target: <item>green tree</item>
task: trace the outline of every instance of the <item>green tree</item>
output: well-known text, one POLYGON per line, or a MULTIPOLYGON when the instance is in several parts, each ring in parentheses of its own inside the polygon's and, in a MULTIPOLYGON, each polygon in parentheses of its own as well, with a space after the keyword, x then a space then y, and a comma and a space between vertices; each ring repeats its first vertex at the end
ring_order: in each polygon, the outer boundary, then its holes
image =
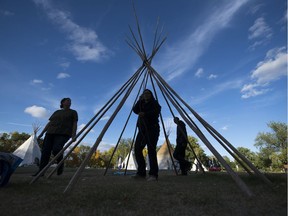
POLYGON ((18 132, 14 132, 7 134, 8 133, 3 133, 0 138, 0 151, 2 152, 6 152, 10 153, 14 151, 30 137, 30 134, 25 133, 21 133, 21 134, 18 132))
MULTIPOLYGON (((246 158, 253 164, 256 165, 257 158, 257 154, 249 149, 244 147, 238 147, 237 150, 246 158)), ((241 166, 240 165, 235 159, 234 163, 235 161, 235 165, 239 167, 240 171, 242 171, 245 169, 241 166)), ((246 164, 244 163, 243 163, 244 165, 246 164)), ((247 166, 246 166, 247 168, 249 167, 247 166)))
POLYGON ((257 137, 256 137, 254 146, 255 146, 260 149, 259 158, 259 160, 263 160, 262 162, 258 160, 258 163, 263 165, 265 169, 271 166, 275 168, 282 168, 283 164, 287 164, 287 124, 279 122, 276 122, 272 121, 267 124, 268 126, 272 131, 270 132, 262 132, 258 133, 257 137))
POLYGON ((187 148, 187 154, 186 154, 189 161, 193 162, 195 159, 195 157, 190 147, 189 143, 190 143, 193 149, 193 150, 201 162, 206 166, 207 166, 208 157, 207 156, 204 151, 201 147, 199 143, 198 144, 198 139, 192 136, 188 136, 188 140, 189 142, 187 148))

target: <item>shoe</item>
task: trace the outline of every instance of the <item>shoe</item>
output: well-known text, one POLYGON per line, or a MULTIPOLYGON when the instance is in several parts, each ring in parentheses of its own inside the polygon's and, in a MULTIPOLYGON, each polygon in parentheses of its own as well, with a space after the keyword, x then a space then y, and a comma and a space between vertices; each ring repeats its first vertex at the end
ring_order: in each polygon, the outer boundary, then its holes
POLYGON ((141 175, 137 174, 133 176, 131 176, 132 179, 137 180, 145 180, 146 176, 145 175, 141 175))
POLYGON ((150 175, 147 179, 147 181, 158 181, 158 177, 156 176, 150 175))

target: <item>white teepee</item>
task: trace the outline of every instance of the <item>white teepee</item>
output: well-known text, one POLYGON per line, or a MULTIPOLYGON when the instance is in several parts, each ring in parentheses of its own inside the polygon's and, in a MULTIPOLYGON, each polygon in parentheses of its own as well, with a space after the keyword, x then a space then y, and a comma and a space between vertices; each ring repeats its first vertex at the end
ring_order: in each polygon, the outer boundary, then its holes
MULTIPOLYGON (((196 158, 195 159, 192 165, 191 171, 200 171, 199 163, 198 162, 196 158)), ((202 163, 202 167, 204 171, 210 171, 205 167, 202 163)))
POLYGON ((23 160, 19 166, 31 165, 35 164, 39 164, 41 156, 41 153, 40 148, 37 141, 37 136, 36 134, 39 129, 39 127, 33 127, 33 134, 20 146, 13 152, 13 154, 19 157, 23 160))
POLYGON ((138 165, 137 164, 135 157, 134 151, 132 151, 130 155, 130 158, 128 153, 124 160, 121 164, 121 168, 124 169, 126 169, 126 164, 127 166, 127 170, 137 170, 138 165), (128 156, 129 157, 129 161, 128 158, 128 156), (127 164, 128 162, 128 166, 127 164))
POLYGON ((157 157, 159 170, 172 170, 173 168, 173 163, 171 159, 171 157, 172 156, 173 158, 173 153, 174 151, 170 145, 171 156, 170 156, 169 150, 168 147, 166 140, 157 152, 157 157))

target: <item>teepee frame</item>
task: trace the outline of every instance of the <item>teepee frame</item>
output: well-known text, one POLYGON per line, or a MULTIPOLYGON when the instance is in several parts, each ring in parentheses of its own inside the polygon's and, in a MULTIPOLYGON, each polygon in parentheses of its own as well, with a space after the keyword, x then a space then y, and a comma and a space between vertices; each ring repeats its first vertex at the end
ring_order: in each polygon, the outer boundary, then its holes
MULTIPOLYGON (((138 55, 141 59, 143 63, 135 73, 131 77, 98 112, 77 135, 76 137, 78 141, 72 146, 62 160, 47 177, 49 178, 79 144, 92 129, 112 106, 116 101, 120 100, 115 110, 104 126, 98 137, 83 161, 71 179, 64 191, 65 192, 69 192, 76 183, 88 162, 98 147, 109 127, 123 106, 129 96, 141 77, 143 77, 140 87, 134 101, 134 105, 140 93, 146 86, 149 80, 150 80, 156 100, 158 100, 158 97, 155 85, 156 83, 173 117, 176 117, 170 105, 171 104, 185 122, 201 140, 217 159, 226 170, 235 182, 244 193, 250 197, 254 195, 251 191, 238 175, 237 175, 213 146, 195 122, 190 116, 192 114, 193 116, 207 131, 250 175, 255 174, 259 177, 266 183, 271 186, 272 184, 270 180, 263 174, 246 158, 228 141, 216 130, 209 124, 182 99, 156 71, 152 66, 151 63, 154 57, 166 39, 166 36, 162 38, 162 31, 158 32, 159 26, 159 21, 157 23, 151 56, 147 54, 145 48, 136 11, 134 5, 133 5, 137 28, 137 34, 135 34, 130 26, 129 27, 132 38, 127 37, 126 42, 138 55), (191 111, 190 115, 186 110, 191 111), (248 169, 249 167, 253 172, 248 169)), ((34 183, 53 163, 68 147, 72 145, 72 141, 69 141, 64 147, 47 165, 37 176, 33 178, 30 184, 34 183)), ((117 148, 122 136, 129 121, 133 109, 131 109, 122 131, 115 147, 113 154, 117 148)), ((160 114, 160 120, 166 141, 168 141, 168 136, 166 132, 162 114, 160 114)), ((192 146, 189 142, 189 145, 195 155, 198 162, 201 163, 193 150, 192 146)), ((132 149, 136 132, 136 128, 135 131, 130 151, 132 149)), ((170 148, 169 150, 170 156, 172 157, 170 148)), ((177 172, 174 163, 173 165, 177 174, 177 172)), ((107 172, 107 167, 105 173, 107 172)))

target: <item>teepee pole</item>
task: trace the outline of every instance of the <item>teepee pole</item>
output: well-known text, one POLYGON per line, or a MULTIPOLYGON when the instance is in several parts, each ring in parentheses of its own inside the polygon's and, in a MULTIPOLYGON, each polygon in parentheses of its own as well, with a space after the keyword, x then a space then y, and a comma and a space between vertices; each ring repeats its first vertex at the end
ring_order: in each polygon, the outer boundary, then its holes
MULTIPOLYGON (((106 175, 107 171, 110 166, 112 159, 116 151, 121 140, 123 134, 125 130, 131 116, 133 109, 132 111, 132 107, 125 123, 123 128, 121 132, 116 145, 111 156, 107 166, 104 173, 104 177, 106 175)), ((143 85, 145 80, 145 76, 147 76, 147 73, 145 73, 144 77, 140 86, 139 90, 133 104, 133 107, 135 103, 136 105, 136 101, 140 93, 141 87, 143 85)), ((141 69, 144 71, 145 69, 146 68, 141 69)), ((130 153, 129 156, 130 158, 130 153)))
MULTIPOLYGON (((238 185, 242 191, 243 191, 250 197, 254 195, 247 186, 231 168, 223 158, 212 145, 200 130, 196 127, 189 121, 181 110, 168 94, 167 95, 168 98, 174 106, 176 108, 183 119, 189 126, 197 135, 207 147, 219 161, 225 168, 226 170, 230 175, 233 179, 238 185)), ((162 80, 161 76, 157 74, 157 77, 161 82, 162 80)), ((150 66, 154 73, 157 73, 154 69, 150 66)))
MULTIPOLYGON (((163 117, 161 111, 160 113, 160 118, 162 127, 164 134, 168 149, 169 155, 173 165, 174 170, 176 174, 177 176, 178 174, 171 151, 171 148, 167 133, 165 127, 163 117)), ((149 75, 151 82, 154 92, 156 99, 157 101, 158 99, 158 98, 155 87, 154 83, 152 78, 151 71, 149 72, 150 76, 149 75)))
MULTIPOLYGON (((202 166, 202 163, 196 154, 190 142, 189 141, 188 139, 187 142, 188 143, 191 150, 197 161, 201 166, 200 165, 200 169, 204 174, 205 172, 205 171, 202 166)), ((165 93, 164 93, 162 88, 159 87, 160 91, 161 91, 165 101, 166 101, 166 103, 169 109, 171 114, 172 114, 174 120, 175 115, 168 101, 166 95, 165 97, 165 93)), ((160 85, 164 87, 165 88, 165 86, 163 86, 155 77, 156 83, 157 81, 158 86, 160 85)), ((181 133, 184 135, 185 135, 183 130, 180 128, 181 133)), ((185 111, 185 114, 189 117, 187 113, 185 111)), ((175 99, 176 98, 172 97, 174 101, 175 101, 175 99)), ((177 100, 176 103, 177 103, 179 107, 180 106, 177 102, 177 100)), ((167 87, 166 90, 167 92, 167 87)))
MULTIPOLYGON (((81 173, 82 173, 86 165, 95 151, 96 151, 102 139, 109 127, 120 110, 124 104, 132 90, 136 84, 137 80, 137 77, 136 77, 133 82, 128 89, 122 99, 113 113, 105 125, 97 139, 93 146, 90 150, 86 156, 84 160, 81 164, 72 178, 64 191, 64 193, 70 190, 74 185, 79 178, 81 173)), ((142 71, 143 66, 141 66, 138 70, 138 71, 142 71)))
POLYGON ((179 96, 163 79, 155 70, 156 73, 155 74, 160 77, 160 78, 171 91, 192 113, 202 124, 205 128, 208 127, 224 141, 241 159, 258 175, 263 181, 270 185, 272 185, 272 182, 263 174, 248 160, 234 147, 233 147, 231 143, 226 140, 223 136, 210 125, 201 117, 199 116, 197 112, 196 112, 179 96))
MULTIPOLYGON (((106 107, 114 100, 114 102, 108 107, 111 107, 113 103, 117 100, 124 90, 131 82, 137 75, 138 71, 132 75, 120 88, 114 95, 94 116, 81 130, 78 134, 77 132, 76 138, 78 138, 87 128, 99 115, 105 108, 106 107)), ((31 180, 30 184, 34 183, 35 181, 39 179, 41 175, 45 173, 49 168, 57 159, 62 154, 63 154, 66 149, 73 143, 72 140, 67 143, 59 153, 53 157, 49 163, 31 180)), ((86 132, 82 137, 80 140, 78 140, 74 146, 66 155, 60 162, 56 168, 49 174, 47 178, 50 178, 51 176, 61 164, 71 153, 79 144, 85 137, 96 124, 101 118, 104 114, 102 114, 99 118, 86 132)), ((109 108, 104 111, 105 114, 109 108)))
MULTIPOLYGON (((58 168, 63 162, 64 164, 65 159, 69 157, 69 156, 78 145, 85 137, 94 127, 101 119, 105 114, 118 99, 120 96, 133 80, 133 79, 137 73, 136 73, 117 91, 114 95, 98 112, 95 116, 98 116, 102 111, 102 113, 97 119, 90 127, 80 139, 74 146, 74 147, 69 150, 69 151, 57 165, 48 175, 47 178, 50 178, 52 175, 58 168)), ((58 156, 58 153, 55 157, 54 161, 60 156, 61 152, 60 152, 58 156)))

